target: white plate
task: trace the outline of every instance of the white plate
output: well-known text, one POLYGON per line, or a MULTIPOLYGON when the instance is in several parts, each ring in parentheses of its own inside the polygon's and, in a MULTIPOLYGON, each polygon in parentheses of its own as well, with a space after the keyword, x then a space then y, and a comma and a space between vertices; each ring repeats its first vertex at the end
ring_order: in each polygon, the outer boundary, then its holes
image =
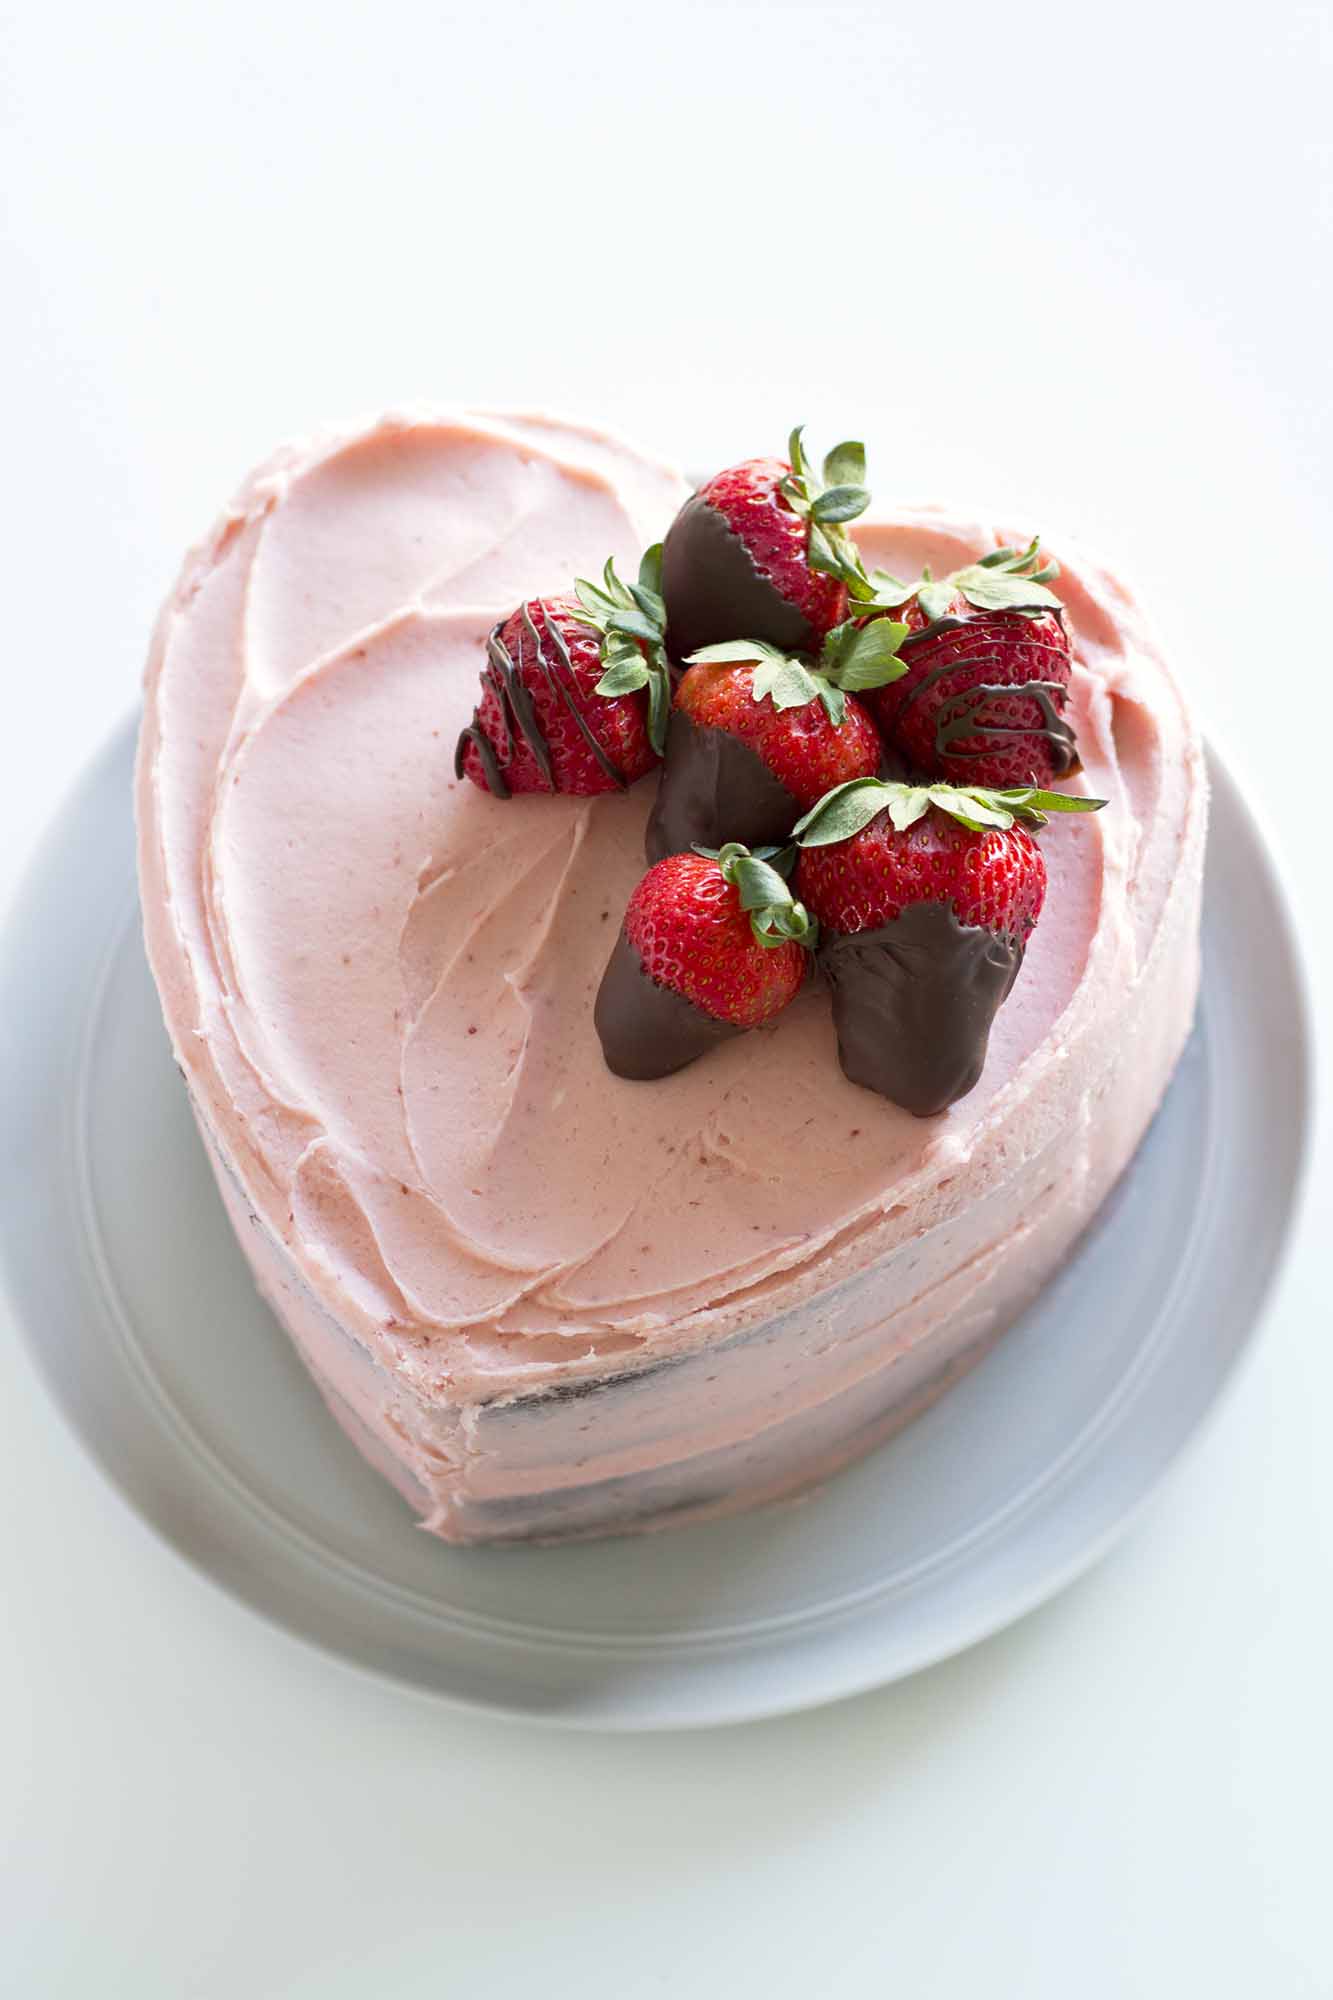
POLYGON ((453 1550, 418 1532, 400 1501, 342 1437, 254 1288, 217 1197, 165 1039, 137 928, 130 802, 133 725, 126 725, 86 776, 53 829, 20 897, 0 964, 0 1079, 6 1107, 0 1163, 0 1232, 16 1303, 51 1391, 101 1467, 170 1542, 242 1600, 303 1638, 388 1677, 476 1706, 591 1726, 676 1726, 739 1720, 809 1706, 905 1675, 982 1638, 1050 1595, 1102 1553, 1202 1421, 1249 1336, 1284 1242, 1305 1141, 1308 1040, 1299 968, 1278 885, 1237 792, 1215 761, 1202 1017, 1164 1108, 1133 1167, 1059 1279, 973 1374, 899 1439, 801 1504, 640 1540, 547 1549, 453 1550))

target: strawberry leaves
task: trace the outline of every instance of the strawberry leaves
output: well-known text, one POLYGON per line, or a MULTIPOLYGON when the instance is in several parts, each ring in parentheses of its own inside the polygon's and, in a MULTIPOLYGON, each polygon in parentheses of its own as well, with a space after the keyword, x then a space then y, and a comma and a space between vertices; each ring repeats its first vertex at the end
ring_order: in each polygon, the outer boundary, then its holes
POLYGON ((865 485, 865 451, 860 442, 848 441, 834 447, 823 461, 822 478, 816 477, 803 445, 803 426, 792 431, 788 448, 791 471, 779 487, 788 504, 809 523, 808 559, 811 567, 842 581, 854 603, 884 612, 902 608, 914 595, 932 624, 947 616, 959 595, 976 610, 1009 610, 1030 616, 1061 607, 1061 600, 1046 586, 1060 574, 1057 562, 1040 558, 1038 536, 1024 550, 1003 546, 937 581, 927 568, 915 584, 902 581, 880 568, 867 573, 857 545, 845 531, 845 524, 863 514, 872 497, 865 485))
POLYGON ((840 728, 846 717, 846 694, 880 688, 904 676, 907 664, 898 657, 899 649, 909 630, 908 625, 881 617, 860 625, 855 619, 844 622, 827 633, 813 677, 831 721, 840 728))
MULTIPOLYGON (((865 491, 866 459, 864 445, 857 441, 847 441, 834 447, 823 460, 822 475, 826 491, 847 488, 865 491)), ((795 472, 799 458, 804 468, 801 476, 808 479, 809 475, 801 439, 803 427, 799 427, 792 434, 790 442, 798 455, 791 460, 795 472)), ((867 505, 870 497, 868 490, 864 497, 867 505)))
POLYGON ((793 510, 821 526, 835 528, 864 512, 872 497, 864 484, 866 466, 864 446, 858 441, 847 441, 834 447, 823 460, 822 478, 816 477, 803 445, 803 426, 796 427, 789 436, 790 473, 779 486, 793 510))
POLYGON ((848 441, 834 447, 823 461, 822 478, 816 477, 803 445, 803 426, 792 431, 788 448, 791 471, 779 487, 789 506, 809 524, 808 559, 811 567, 841 581, 855 605, 884 612, 900 609, 915 596, 932 624, 948 616, 959 595, 975 609, 1012 611, 1029 616, 1061 608, 1061 600, 1046 586, 1060 574, 1057 562, 1040 557, 1038 536, 1024 549, 1003 546, 937 581, 927 567, 916 583, 905 582, 878 568, 868 572, 845 524, 863 514, 872 497, 865 485, 865 451, 860 442, 848 441))
POLYGON ((884 618, 877 618, 864 623, 849 620, 833 628, 826 637, 819 660, 819 673, 836 688, 852 692, 882 687, 901 677, 907 670, 904 662, 898 657, 899 649, 909 630, 906 624, 884 618))
POLYGON ((695 852, 717 861, 724 879, 737 890, 742 909, 749 914, 753 935, 759 944, 769 950, 793 941, 812 951, 817 943, 818 926, 803 904, 794 898, 785 877, 795 859, 791 849, 762 848, 753 852, 739 843, 729 843, 716 852, 699 847, 695 852))
POLYGON ((864 445, 849 440, 835 446, 824 458, 821 477, 816 475, 803 446, 803 425, 790 434, 788 452, 791 469, 778 488, 790 507, 808 523, 808 559, 811 567, 839 579, 850 589, 867 581, 858 551, 845 530, 845 524, 863 514, 872 498, 864 483, 866 468, 864 445))
POLYGON ((897 652, 909 630, 908 625, 880 617, 862 625, 850 619, 828 632, 817 661, 786 653, 764 641, 736 640, 705 647, 688 656, 687 665, 756 662, 751 688, 756 702, 770 699, 777 710, 803 707, 818 698, 835 727, 841 727, 846 719, 846 694, 884 686, 901 677, 907 669, 897 652))
POLYGON ((601 634, 600 655, 604 671, 594 691, 609 700, 647 688, 649 699, 648 735, 659 757, 664 753, 671 698, 670 674, 665 649, 666 610, 661 593, 662 546, 659 542, 648 549, 641 560, 636 581, 627 585, 617 574, 612 560, 607 559, 600 586, 578 578, 574 588, 581 609, 571 615, 601 634))
MULTIPOLYGON (((769 698, 778 711, 803 707, 821 695, 821 684, 798 657, 790 657, 770 647, 756 667, 752 681, 753 696, 757 703, 769 698)), ((842 716, 829 709, 830 719, 840 724, 842 716)))
POLYGON ((1053 792, 1030 786, 998 790, 940 785, 917 786, 869 778, 851 781, 828 792, 796 825, 792 834, 802 847, 827 846, 851 839, 886 810, 894 829, 905 832, 935 806, 972 831, 1007 830, 1017 822, 1034 827, 1045 825, 1050 814, 1094 812, 1105 806, 1105 800, 1053 792))
POLYGON ((733 640, 704 647, 686 657, 686 665, 756 663, 751 688, 756 702, 770 698, 778 710, 803 707, 821 695, 820 685, 806 663, 799 655, 790 655, 763 640, 733 640))
MULTIPOLYGON (((905 597, 915 594, 926 617, 933 623, 947 617, 960 594, 968 604, 982 611, 1004 610, 1034 616, 1042 611, 1062 608, 1061 601, 1046 585, 1059 575, 1059 563, 1039 556, 1040 537, 1035 536, 1024 550, 1003 546, 937 581, 927 567, 917 585, 908 589, 905 597)), ((907 599, 897 599, 893 608, 907 599)))
POLYGON ((860 607, 886 612, 902 609, 914 596, 931 624, 949 617, 959 596, 974 608, 985 611, 1004 610, 1034 616, 1043 611, 1062 609, 1061 600, 1046 586, 1060 574, 1057 561, 1039 556, 1040 537, 1034 537, 1024 550, 1003 546, 939 580, 927 566, 916 583, 907 583, 878 568, 867 573, 854 549, 855 561, 839 571, 851 597, 860 607))

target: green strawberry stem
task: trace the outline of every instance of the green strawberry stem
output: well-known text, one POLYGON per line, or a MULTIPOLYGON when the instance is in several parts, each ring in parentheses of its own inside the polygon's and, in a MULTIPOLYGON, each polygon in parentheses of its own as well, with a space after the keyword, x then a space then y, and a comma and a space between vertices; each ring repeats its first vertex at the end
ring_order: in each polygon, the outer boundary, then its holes
POLYGON ((834 726, 841 727, 846 719, 846 693, 882 687, 901 677, 908 669, 897 654, 910 629, 906 624, 878 616, 866 622, 846 621, 828 632, 817 660, 785 652, 761 640, 734 640, 705 647, 687 656, 687 664, 757 662, 752 684, 755 701, 770 699, 777 711, 802 707, 819 698, 834 726))
POLYGON ((1007 830, 1017 822, 1036 827, 1046 824, 1049 814, 1086 813, 1102 809, 1108 801, 1028 787, 997 790, 936 784, 922 786, 867 778, 848 782, 831 790, 794 826, 793 837, 803 847, 827 846, 853 838, 886 810, 895 829, 905 831, 935 806, 972 831, 1007 830))
POLYGON ((803 446, 803 426, 797 426, 790 434, 788 452, 791 471, 780 483, 780 490, 790 507, 808 523, 808 559, 811 567, 843 581, 850 590, 854 578, 864 579, 865 573, 857 550, 844 525, 864 512, 872 498, 864 483, 866 467, 864 444, 851 440, 836 445, 823 459, 822 478, 816 476, 803 446))
POLYGON ((649 699, 648 736, 659 758, 664 754, 671 699, 670 671, 665 648, 666 612, 661 593, 662 544, 651 545, 641 559, 636 583, 626 584, 616 573, 613 560, 606 561, 601 586, 577 578, 575 590, 581 609, 571 615, 601 634, 600 655, 604 671, 594 691, 609 700, 647 688, 649 699))
POLYGON ((768 950, 792 942, 813 951, 818 937, 818 924, 801 902, 794 898, 785 878, 795 861, 794 849, 763 848, 752 851, 740 843, 728 843, 717 851, 701 847, 694 850, 703 857, 716 860, 725 881, 737 890, 743 910, 749 913, 753 937, 768 950))

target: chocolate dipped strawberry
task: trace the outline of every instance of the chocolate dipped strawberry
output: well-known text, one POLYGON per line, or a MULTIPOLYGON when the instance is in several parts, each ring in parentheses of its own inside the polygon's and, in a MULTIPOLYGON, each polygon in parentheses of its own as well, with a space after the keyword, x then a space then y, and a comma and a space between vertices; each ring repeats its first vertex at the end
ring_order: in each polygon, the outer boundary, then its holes
POLYGON ((733 836, 752 846, 785 842, 796 819, 834 786, 878 773, 884 751, 876 725, 857 693, 883 686, 905 671, 896 650, 909 627, 904 623, 881 617, 861 626, 848 621, 827 635, 818 659, 802 659, 752 639, 727 641, 696 652, 676 688, 667 738, 665 767, 645 838, 649 861, 696 846, 714 847, 733 836))
POLYGON ((636 584, 624 584, 608 561, 600 586, 579 579, 575 594, 528 600, 489 633, 481 699, 456 748, 455 771, 498 798, 533 792, 593 795, 626 788, 655 766, 663 748, 670 695, 669 671, 663 644, 665 616, 659 589, 661 548, 659 544, 645 554, 636 584))
POLYGON ((846 1076, 918 1116, 936 1115, 973 1088, 983 1071, 991 1025, 1019 973, 1026 943, 1041 913, 1046 887, 1046 865, 1032 833, 1051 813, 1094 812, 1106 802, 1026 787, 997 791, 939 785, 919 786, 868 780, 842 787, 819 803, 795 829, 801 848, 797 889, 821 928, 820 963, 832 990, 841 1064, 846 1076))
POLYGON ((679 854, 661 861, 644 876, 629 901, 622 930, 598 992, 593 1016, 608 1068, 628 1080, 652 1080, 672 1074, 722 1042, 773 1019, 795 997, 805 977, 817 931, 779 869, 793 858, 729 843, 715 855, 679 854))
POLYGON ((787 653, 816 652, 826 634, 847 617, 847 573, 862 573, 844 526, 868 506, 863 445, 849 440, 826 456, 819 480, 806 457, 800 427, 791 434, 788 460, 757 457, 710 477, 682 508, 665 537, 662 571, 669 650, 677 662, 709 645, 737 638, 759 638, 787 653))
MULTIPOLYGON (((1059 573, 1055 562, 1041 562, 1036 539, 1024 550, 1001 548, 937 581, 927 573, 893 605, 894 614, 910 627, 901 648, 905 674, 873 700, 876 719, 884 733, 914 770, 962 785, 990 787, 1047 786, 1079 769, 1074 732, 1066 716, 1072 667, 1070 643, 1060 599, 1046 586, 1059 573)), ((893 580, 876 578, 878 601, 894 597, 893 580)))

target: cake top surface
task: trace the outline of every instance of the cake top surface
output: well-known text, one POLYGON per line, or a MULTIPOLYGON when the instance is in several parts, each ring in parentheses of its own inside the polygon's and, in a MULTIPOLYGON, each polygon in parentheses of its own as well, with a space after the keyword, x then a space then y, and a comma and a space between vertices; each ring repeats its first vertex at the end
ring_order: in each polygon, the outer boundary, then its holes
MULTIPOLYGON (((590 1370, 605 1356, 696 1343, 780 1309, 999 1185, 1006 1155, 1043 1115, 1051 1071, 1073 1061, 1144 966, 1200 782, 1197 742, 1139 610, 1114 578, 1057 543, 1076 658, 1071 706, 1090 790, 1113 809, 1058 828, 1045 844, 1050 893, 1019 984, 997 1019, 981 1084, 943 1117, 922 1121, 847 1081, 838 1068, 826 1001, 807 991, 776 1021, 651 1087, 609 1073, 591 1025, 593 998, 642 864, 653 778, 613 797, 492 797, 454 775, 453 743, 472 706, 487 633, 523 596, 560 589, 612 556, 629 571, 687 493, 677 475, 597 433, 543 419, 414 413, 286 450, 258 473, 186 566, 154 640, 138 783, 145 927, 174 1045, 221 1155, 326 1303, 417 1371, 504 1389, 590 1370)), ((865 557, 903 574, 950 569, 1015 537, 1009 525, 881 504, 857 529, 865 557)))

